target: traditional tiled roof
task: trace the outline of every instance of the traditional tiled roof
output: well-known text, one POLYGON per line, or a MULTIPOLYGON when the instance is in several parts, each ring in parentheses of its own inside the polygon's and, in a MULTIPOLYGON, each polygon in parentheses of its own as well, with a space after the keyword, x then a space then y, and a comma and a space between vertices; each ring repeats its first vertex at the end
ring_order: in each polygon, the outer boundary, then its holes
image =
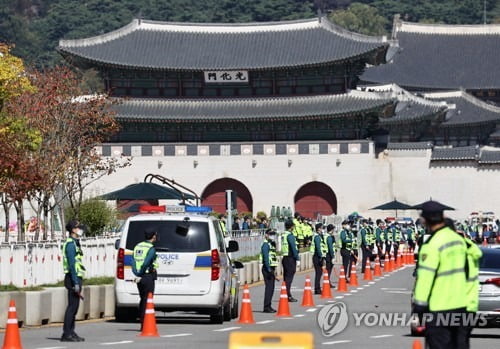
POLYGON ((425 119, 433 119, 439 114, 444 112, 449 107, 445 101, 435 101, 420 97, 407 91, 395 84, 387 84, 383 85, 376 85, 364 86, 359 89, 367 91, 390 93, 398 100, 394 116, 387 118, 380 118, 380 123, 384 125, 391 124, 399 124, 413 122, 425 119))
POLYGON ((219 122, 239 120, 251 121, 268 120, 317 119, 348 116, 362 112, 379 111, 385 107, 393 104, 394 100, 391 96, 386 94, 351 91, 345 94, 312 96, 255 98, 208 99, 126 99, 114 106, 117 112, 117 118, 121 120, 154 121, 197 122, 215 121, 219 122))
POLYGON ((492 148, 492 150, 489 150, 483 149, 480 154, 478 163, 483 164, 500 164, 500 148, 492 148))
POLYGON ((469 146, 465 147, 434 147, 431 157, 431 161, 446 161, 469 160, 477 160, 479 153, 479 147, 475 146, 469 146))
POLYGON ((90 38, 73 40, 60 40, 58 49, 61 54, 71 60, 75 58, 96 64, 103 64, 121 67, 130 67, 148 69, 199 70, 259 69, 318 65, 362 57, 372 64, 385 63, 385 56, 391 46, 390 55, 395 49, 385 37, 372 37, 350 32, 329 22, 326 18, 305 20, 257 23, 223 24, 159 22, 135 19, 128 25, 112 32, 90 38))
POLYGON ((432 144, 431 142, 402 142, 398 143, 394 142, 395 143, 388 143, 387 148, 389 150, 422 150, 431 149, 433 145, 432 144))
POLYGON ((500 89, 500 70, 498 66, 500 54, 500 24, 484 25, 452 25, 409 23, 401 21, 396 16, 393 28, 393 39, 397 40, 401 49, 399 53, 394 56, 392 63, 370 68, 362 75, 361 80, 372 83, 395 83, 404 87, 418 90, 435 89, 500 89))
POLYGON ((454 91, 450 92, 425 93, 424 98, 445 101, 449 104, 449 109, 447 113, 446 120, 440 125, 443 127, 448 127, 470 125, 485 123, 491 123, 500 122, 500 108, 480 100, 464 91, 454 91))

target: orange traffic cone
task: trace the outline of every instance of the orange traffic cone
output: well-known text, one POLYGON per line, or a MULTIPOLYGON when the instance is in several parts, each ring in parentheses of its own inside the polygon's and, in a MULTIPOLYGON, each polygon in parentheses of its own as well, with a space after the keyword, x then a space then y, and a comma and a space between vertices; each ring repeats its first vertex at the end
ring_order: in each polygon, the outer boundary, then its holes
POLYGON ((378 255, 377 255, 375 260, 374 273, 373 275, 376 276, 382 276, 381 268, 380 267, 380 263, 378 255))
POLYGON ((414 265, 415 265, 415 254, 414 249, 411 249, 410 255, 411 259, 411 264, 414 265))
POLYGON ((385 253, 384 264, 384 272, 389 273, 387 272, 391 272, 391 265, 389 256, 387 252, 385 253))
POLYGON ((22 347, 18 325, 17 314, 14 300, 11 299, 8 311, 8 317, 4 339, 4 343, 2 349, 22 349, 22 347))
POLYGON ((153 300, 153 294, 150 292, 148 295, 146 307, 142 327, 142 332, 138 336, 145 337, 157 337, 159 336, 156 324, 156 320, 154 307, 153 300))
POLYGON ((487 246, 488 245, 486 237, 484 237, 483 240, 482 246, 487 246))
POLYGON ((313 298, 311 283, 310 278, 309 276, 306 276, 305 284, 302 301, 302 306, 307 307, 315 306, 313 298))
POLYGON ((369 260, 367 260, 366 264, 365 271, 363 279, 364 280, 370 281, 374 279, 373 278, 371 271, 371 264, 369 260))
POLYGON ((347 287, 345 273, 343 266, 341 266, 341 269, 339 277, 337 292, 348 292, 347 287))
POLYGON ((422 349, 422 347, 423 349, 422 344, 420 340, 414 340, 412 347, 412 349, 422 349))
POLYGON ((396 262, 393 254, 390 254, 390 262, 391 266, 390 267, 391 271, 392 271, 396 270, 397 266, 396 268, 396 262))
POLYGON ((322 291, 321 298, 325 299, 329 299, 333 298, 331 290, 330 281, 326 268, 323 268, 323 286, 322 291))
POLYGON ((351 274, 350 283, 349 281, 350 286, 359 286, 358 280, 357 278, 356 263, 354 263, 351 267, 351 274))
POLYGON ((280 299, 278 309, 276 316, 291 316, 290 310, 289 307, 287 290, 285 282, 282 282, 280 297, 280 299))
POLYGON ((253 317, 253 313, 252 309, 249 289, 248 284, 245 283, 243 292, 242 303, 240 314, 240 317, 238 323, 245 324, 254 324, 255 322, 253 317))

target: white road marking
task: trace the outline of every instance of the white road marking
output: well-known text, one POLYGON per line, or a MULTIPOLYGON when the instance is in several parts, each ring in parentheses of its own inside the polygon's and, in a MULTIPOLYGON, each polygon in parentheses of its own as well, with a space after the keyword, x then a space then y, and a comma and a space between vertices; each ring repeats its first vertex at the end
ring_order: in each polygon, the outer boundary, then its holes
POLYGON ((183 337, 186 336, 190 336, 193 334, 189 333, 180 333, 182 334, 178 334, 164 335, 160 336, 164 338, 183 337))
POLYGON ((112 342, 100 343, 100 345, 106 345, 104 346, 111 345, 124 344, 133 343, 133 341, 128 340, 124 340, 126 341, 112 342))
POLYGON ((314 312, 318 309, 314 308, 309 308, 311 309, 307 309, 306 312, 314 312))
POLYGON ((386 335, 381 335, 371 336, 369 337, 375 339, 379 338, 383 338, 395 336, 391 334, 384 334, 386 335))
POLYGON ((346 297, 352 295, 349 293, 347 294, 343 295, 346 297))
POLYGON ((376 283, 372 281, 367 284, 372 285, 376 283))
POLYGON ((298 314, 293 316, 296 318, 303 317, 306 315, 304 314, 298 314))
POLYGON ((320 305, 316 305, 316 307, 324 307, 324 304, 318 304, 320 305))
POLYGON ((58 346, 60 347, 50 347, 36 348, 39 349, 63 349, 68 347, 62 347, 58 346))
POLYGON ((363 290, 365 288, 363 287, 358 287, 357 290, 363 290))
POLYGON ((321 344, 326 345, 331 345, 345 343, 349 343, 353 341, 349 340, 337 340, 339 341, 324 342, 321 344))
POLYGON ((345 297, 343 296, 337 296, 334 298, 338 299, 342 299, 345 297))
POLYGON ((399 294, 412 294, 412 291, 385 291, 386 293, 399 294))
POLYGON ((381 290, 395 290, 404 291, 408 289, 406 288, 381 288, 381 290))
POLYGON ((351 293, 357 293, 359 291, 355 290, 351 290, 351 293))
POLYGON ((266 320, 262 321, 256 322, 256 324, 266 324, 274 322, 276 320, 266 320))
POLYGON ((242 328, 240 327, 227 327, 229 328, 225 328, 214 330, 212 331, 219 332, 231 331, 234 330, 242 328))
POLYGON ((295 319, 293 317, 283 317, 282 319, 288 320, 295 319))

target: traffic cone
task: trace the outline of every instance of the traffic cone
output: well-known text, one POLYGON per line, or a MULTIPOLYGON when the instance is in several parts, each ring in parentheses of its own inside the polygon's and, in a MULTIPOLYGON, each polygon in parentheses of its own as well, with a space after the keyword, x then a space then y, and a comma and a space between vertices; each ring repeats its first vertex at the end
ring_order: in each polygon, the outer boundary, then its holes
POLYGON ((343 266, 341 266, 341 269, 339 277, 337 292, 348 292, 347 287, 345 273, 343 266))
POLYGON ((375 260, 374 273, 373 275, 376 276, 382 276, 381 268, 380 267, 380 263, 378 255, 377 255, 375 260))
POLYGON ((414 340, 412 347, 412 349, 422 349, 422 347, 423 349, 422 344, 420 340, 414 340))
POLYGON ((482 246, 484 247, 488 245, 486 237, 484 237, 483 240, 482 246))
POLYGON ((349 281, 350 286, 359 286, 358 280, 357 278, 356 263, 354 263, 351 268, 351 274, 350 283, 349 281))
POLYGON ((384 272, 389 273, 387 272, 391 272, 391 268, 390 259, 388 254, 386 251, 384 261, 384 272))
POLYGON ((409 248, 406 248, 405 251, 405 256, 404 263, 405 265, 409 265, 410 263, 410 255, 409 248))
POLYGON ((390 267, 391 271, 395 271, 397 267, 396 266, 396 262, 393 254, 391 254, 390 257, 390 262, 391 266, 390 267))
POLYGON ((311 283, 310 278, 309 276, 306 276, 305 285, 303 294, 302 303, 301 305, 304 307, 308 307, 315 306, 313 298, 311 283))
POLYGON ((240 313, 240 317, 238 323, 245 324, 254 324, 255 322, 253 317, 253 313, 252 309, 249 289, 248 284, 245 283, 243 291, 242 304, 240 313))
POLYGON ((280 297, 280 299, 278 309, 276 316, 291 316, 290 310, 289 307, 287 290, 285 282, 282 282, 280 297))
POLYGON ((394 256, 395 264, 394 269, 397 269, 401 267, 400 252, 399 250, 396 254, 395 258, 394 256))
POLYGON ((373 278, 371 271, 371 265, 369 260, 367 260, 366 264, 365 271, 363 279, 364 280, 370 281, 374 279, 373 278))
POLYGON ((18 325, 17 314, 14 300, 11 300, 8 311, 8 316, 3 346, 2 349, 22 349, 22 347, 18 325))
POLYGON ((148 295, 145 312, 142 327, 142 332, 138 336, 145 337, 159 337, 158 330, 157 330, 155 313, 153 301, 153 294, 150 292, 148 295))
POLYGON ((415 265, 416 261, 415 263, 415 254, 414 249, 411 249, 411 264, 414 265, 415 265))
POLYGON ((333 298, 330 285, 330 280, 326 268, 323 268, 323 285, 321 297, 323 299, 329 299, 333 298))

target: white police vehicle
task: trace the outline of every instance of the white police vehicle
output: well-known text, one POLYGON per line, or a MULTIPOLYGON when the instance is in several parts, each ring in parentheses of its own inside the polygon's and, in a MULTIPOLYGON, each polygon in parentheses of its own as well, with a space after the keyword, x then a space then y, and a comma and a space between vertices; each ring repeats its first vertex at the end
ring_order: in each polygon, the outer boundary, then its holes
MULTIPOLYGON (((115 242, 118 252, 115 282, 115 317, 117 321, 135 321, 138 316, 139 295, 131 267, 133 262, 133 250, 136 244, 144 240, 144 232, 149 229, 157 230, 157 240, 154 244, 157 252, 159 266, 155 286, 154 298, 155 310, 168 312, 175 311, 184 311, 210 315, 210 322, 215 323, 222 323, 238 316, 238 292, 240 284, 235 270, 244 266, 239 262, 231 262, 228 253, 238 251, 238 242, 230 241, 226 244, 219 223, 214 217, 195 213, 204 210, 200 207, 166 206, 166 212, 147 213, 129 217, 123 226, 121 238, 115 242)), ((165 206, 141 207, 140 212, 165 211, 165 206)))

